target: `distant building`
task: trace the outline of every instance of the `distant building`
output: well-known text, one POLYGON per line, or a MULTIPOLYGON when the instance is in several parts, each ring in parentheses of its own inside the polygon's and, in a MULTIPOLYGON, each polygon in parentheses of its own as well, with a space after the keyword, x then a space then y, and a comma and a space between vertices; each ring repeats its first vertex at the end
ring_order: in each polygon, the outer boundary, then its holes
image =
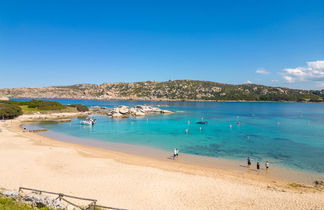
POLYGON ((321 95, 324 95, 324 90, 323 88, 320 92, 321 95))
POLYGON ((0 96, 0 100, 9 100, 9 98, 7 97, 0 96))

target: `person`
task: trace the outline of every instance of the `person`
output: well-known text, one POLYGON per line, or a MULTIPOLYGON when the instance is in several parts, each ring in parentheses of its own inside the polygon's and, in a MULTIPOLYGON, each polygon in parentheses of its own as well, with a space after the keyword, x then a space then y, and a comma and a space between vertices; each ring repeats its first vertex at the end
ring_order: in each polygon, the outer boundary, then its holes
POLYGON ((251 162, 251 160, 249 156, 247 159, 248 168, 249 166, 250 168, 251 162))
POLYGON ((177 157, 179 152, 180 151, 176 148, 175 147, 173 154, 173 158, 174 160, 176 156, 177 157))
POLYGON ((260 168, 260 164, 261 163, 257 162, 257 167, 258 171, 260 168))
POLYGON ((269 167, 269 162, 267 160, 265 164, 266 169, 270 168, 269 167))

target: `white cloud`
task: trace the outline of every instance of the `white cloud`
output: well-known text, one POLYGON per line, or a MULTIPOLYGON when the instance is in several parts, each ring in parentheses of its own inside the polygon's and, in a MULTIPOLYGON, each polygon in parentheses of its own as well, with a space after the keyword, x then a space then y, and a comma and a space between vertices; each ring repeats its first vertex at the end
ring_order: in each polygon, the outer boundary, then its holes
POLYGON ((252 81, 248 80, 245 82, 248 84, 252 84, 252 81))
POLYGON ((285 81, 289 83, 300 82, 314 81, 318 83, 324 82, 324 60, 319 60, 317 61, 307 62, 307 66, 303 67, 289 68, 284 69, 282 73, 282 76, 285 81))
POLYGON ((272 83, 276 83, 280 81, 278 80, 271 80, 272 83))
POLYGON ((262 68, 260 68, 256 70, 257 75, 258 74, 260 74, 265 75, 270 73, 266 70, 267 69, 262 68))

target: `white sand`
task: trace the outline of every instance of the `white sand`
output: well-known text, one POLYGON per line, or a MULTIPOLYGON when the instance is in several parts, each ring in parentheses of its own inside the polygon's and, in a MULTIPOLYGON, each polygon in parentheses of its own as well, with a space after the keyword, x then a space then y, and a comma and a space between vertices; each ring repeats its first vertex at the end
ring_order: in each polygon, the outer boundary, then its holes
POLYGON ((70 144, 56 141, 30 133, 25 133, 17 129, 17 122, 0 122, 0 158, 1 162, 0 173, 0 187, 11 189, 16 189, 20 186, 28 187, 98 199, 99 204, 128 209, 324 209, 324 192, 303 192, 283 187, 284 183, 273 183, 261 178, 254 182, 251 178, 227 171, 216 170, 176 163, 165 162, 137 156, 84 146, 70 144))

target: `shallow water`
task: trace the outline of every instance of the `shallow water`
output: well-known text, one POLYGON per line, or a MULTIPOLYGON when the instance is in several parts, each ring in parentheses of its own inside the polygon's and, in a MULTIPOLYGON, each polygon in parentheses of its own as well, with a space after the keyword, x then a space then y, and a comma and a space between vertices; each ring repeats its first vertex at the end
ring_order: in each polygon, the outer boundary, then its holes
POLYGON ((162 109, 186 111, 168 115, 156 114, 140 118, 118 119, 112 119, 105 116, 95 116, 97 123, 94 127, 79 125, 80 119, 72 119, 72 123, 43 123, 36 125, 51 131, 77 137, 122 143, 140 145, 171 151, 176 147, 183 153, 240 160, 245 160, 248 155, 256 161, 262 161, 269 160, 272 165, 278 165, 287 166, 292 168, 324 173, 324 104, 308 103, 281 103, 215 102, 154 102, 132 101, 99 101, 55 99, 64 104, 71 104, 80 103, 88 106, 93 105, 112 107, 118 105, 132 105, 143 104, 154 105, 161 104, 169 106, 162 109), (206 125, 195 124, 202 119, 208 121, 206 125), (186 135, 185 129, 189 129, 186 135))

